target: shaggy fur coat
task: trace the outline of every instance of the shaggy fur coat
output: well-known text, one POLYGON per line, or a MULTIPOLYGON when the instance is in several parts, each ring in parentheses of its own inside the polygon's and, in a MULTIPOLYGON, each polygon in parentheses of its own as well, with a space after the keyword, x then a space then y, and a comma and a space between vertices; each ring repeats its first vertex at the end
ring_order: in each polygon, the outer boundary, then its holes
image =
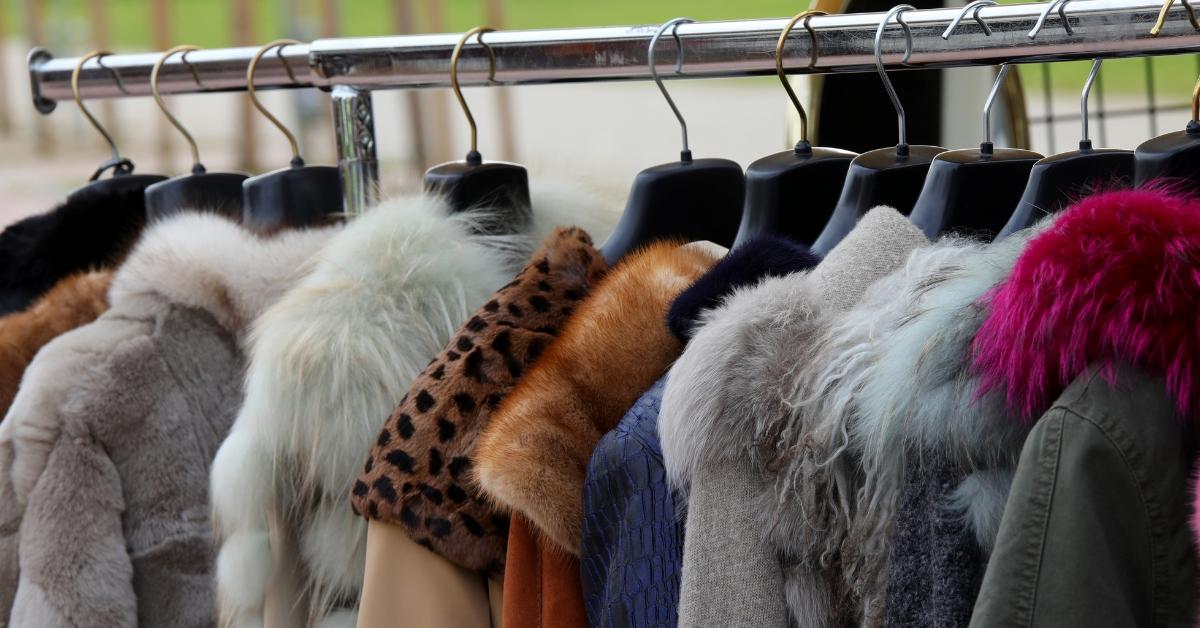
POLYGON ((383 427, 352 493, 355 510, 368 518, 402 526, 412 539, 459 565, 493 578, 502 577, 509 530, 509 515, 484 498, 471 481, 471 457, 481 431, 524 373, 553 341, 581 299, 585 298, 607 270, 607 265, 587 234, 576 228, 559 228, 542 245, 521 273, 492 297, 456 333, 454 339, 422 373, 383 427))
POLYGON ((332 234, 334 229, 289 233, 264 242, 223 218, 183 213, 150 229, 112 281, 109 310, 90 324, 56 338, 37 355, 0 431, 0 476, 7 534, 18 520, 20 574, 9 624, 14 627, 96 626, 212 626, 216 618, 207 483, 209 463, 237 413, 243 363, 241 343, 251 322, 300 277, 309 259, 332 234))
POLYGON ((223 626, 262 626, 269 598, 279 603, 278 626, 354 626, 364 568, 365 520, 352 513, 350 492, 383 422, 408 391, 417 376, 475 310, 516 273, 555 225, 582 221, 590 233, 603 234, 609 213, 582 194, 549 196, 535 187, 533 219, 514 235, 481 235, 496 215, 485 211, 449 215, 442 201, 424 196, 383 203, 348 225, 321 253, 314 270, 259 319, 252 336, 245 400, 232 431, 218 452, 211 478, 214 514, 220 547, 217 565, 218 602, 223 626))
MULTIPOLYGON (((948 466, 953 485, 941 497, 956 510, 984 553, 990 550, 1007 495, 1006 488, 1026 433, 1006 412, 997 394, 976 398, 979 382, 970 374, 971 343, 985 312, 976 302, 1005 277, 1030 234, 1023 231, 991 246, 951 237, 913 252, 902 268, 873 285, 854 309, 822 326, 803 365, 797 371, 788 413, 779 417, 767 467, 779 469, 763 515, 779 552, 794 559, 788 573, 793 588, 810 581, 824 582, 828 595, 791 595, 793 614, 803 626, 880 625, 883 617, 893 525, 905 479, 948 466)), ((922 578, 936 577, 934 564, 927 563, 898 576, 910 579, 898 586, 910 595, 922 589, 922 578)), ((934 603, 928 600, 909 600, 914 606, 934 603)), ((974 593, 964 603, 969 615, 974 593)), ((907 521, 919 525, 920 518, 911 515, 907 521)))
POLYGON ((0 232, 0 315, 23 310, 62 279, 72 274, 95 269, 115 267, 127 254, 138 238, 145 224, 143 188, 103 194, 87 191, 74 194, 65 202, 49 212, 23 219, 0 232))
POLYGON ((94 271, 72 275, 60 281, 47 293, 41 297, 27 310, 0 317, 0 417, 7 413, 28 364, 45 344, 61 334, 93 321, 108 308, 107 294, 112 277, 112 271, 94 271))
POLYGON ((900 266, 911 250, 927 242, 921 232, 896 211, 880 207, 868 213, 848 236, 810 273, 769 279, 752 288, 738 291, 702 318, 703 324, 669 374, 660 415, 659 430, 668 477, 674 487, 689 494, 679 622, 681 626, 754 625, 780 626, 788 623, 780 561, 768 544, 757 501, 771 499, 768 478, 775 469, 763 466, 784 417, 790 413, 796 384, 796 370, 805 366, 823 320, 851 308, 870 284, 900 266))

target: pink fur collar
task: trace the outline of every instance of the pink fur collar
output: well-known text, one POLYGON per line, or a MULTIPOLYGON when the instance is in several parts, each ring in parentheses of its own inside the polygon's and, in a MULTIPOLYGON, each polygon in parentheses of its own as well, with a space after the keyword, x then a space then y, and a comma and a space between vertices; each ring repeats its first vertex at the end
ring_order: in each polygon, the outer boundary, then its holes
POLYGON ((1116 362, 1131 364, 1163 378, 1182 416, 1200 416, 1200 242, 1200 199, 1188 198, 1164 189, 1143 189, 1098 194, 1077 202, 1027 245, 1008 279, 987 296, 991 310, 974 341, 974 364, 984 380, 980 395, 990 390, 1002 390, 1008 403, 1027 420, 1048 409, 1056 396, 1092 363, 1111 383, 1116 362))

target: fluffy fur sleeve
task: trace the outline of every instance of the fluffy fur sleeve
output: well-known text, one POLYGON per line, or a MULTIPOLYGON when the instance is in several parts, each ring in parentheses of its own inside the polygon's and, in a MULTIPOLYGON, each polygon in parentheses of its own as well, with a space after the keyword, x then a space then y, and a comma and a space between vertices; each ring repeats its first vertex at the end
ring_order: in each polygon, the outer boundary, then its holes
POLYGON ((617 266, 579 307, 558 338, 528 372, 502 404, 482 434, 475 453, 475 474, 483 492, 504 506, 521 513, 560 548, 578 556, 581 539, 582 487, 588 461, 597 442, 662 374, 683 348, 666 327, 665 315, 673 299, 715 263, 713 256, 695 249, 662 242, 635 253, 617 266))
POLYGON ((108 307, 107 292, 112 279, 111 270, 77 274, 65 278, 27 310, 0 318, 0 417, 6 413, 16 392, 25 369, 41 347, 60 334, 95 320, 108 307))

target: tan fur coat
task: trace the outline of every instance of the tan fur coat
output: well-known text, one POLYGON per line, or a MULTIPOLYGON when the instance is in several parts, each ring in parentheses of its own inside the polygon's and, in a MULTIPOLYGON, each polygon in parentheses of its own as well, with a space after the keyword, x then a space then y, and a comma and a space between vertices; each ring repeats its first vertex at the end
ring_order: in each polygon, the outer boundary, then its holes
POLYGON ((501 405, 482 434, 474 455, 476 478, 485 494, 509 509, 520 513, 565 552, 578 556, 581 541, 582 487, 589 458, 600 437, 614 426, 642 393, 662 376, 682 350, 682 344, 669 332, 664 317, 673 299, 713 265, 716 257, 695 248, 660 242, 630 256, 616 266, 579 307, 557 339, 527 373, 501 405))
POLYGON ((108 308, 107 292, 112 278, 112 271, 96 271, 72 275, 58 282, 53 289, 24 311, 0 317, 0 417, 6 414, 17 391, 26 368, 40 349, 48 342, 61 334, 93 321, 108 308))

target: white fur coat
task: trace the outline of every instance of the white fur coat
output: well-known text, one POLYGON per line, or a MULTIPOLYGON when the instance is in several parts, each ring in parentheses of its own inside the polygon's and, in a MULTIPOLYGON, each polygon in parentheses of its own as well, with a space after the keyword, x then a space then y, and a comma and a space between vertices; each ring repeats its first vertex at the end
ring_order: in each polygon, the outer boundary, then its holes
POLYGON ((554 225, 576 224, 602 242, 613 213, 579 192, 546 194, 533 188, 533 222, 519 235, 477 236, 475 227, 488 216, 478 212, 448 216, 441 202, 422 196, 386 202, 352 222, 321 254, 315 270, 259 320, 253 335, 244 404, 230 435, 218 452, 211 478, 214 511, 220 542, 217 574, 220 615, 223 626, 354 626, 364 568, 365 522, 350 510, 350 490, 379 428, 419 374, 472 312, 515 274, 554 225))

